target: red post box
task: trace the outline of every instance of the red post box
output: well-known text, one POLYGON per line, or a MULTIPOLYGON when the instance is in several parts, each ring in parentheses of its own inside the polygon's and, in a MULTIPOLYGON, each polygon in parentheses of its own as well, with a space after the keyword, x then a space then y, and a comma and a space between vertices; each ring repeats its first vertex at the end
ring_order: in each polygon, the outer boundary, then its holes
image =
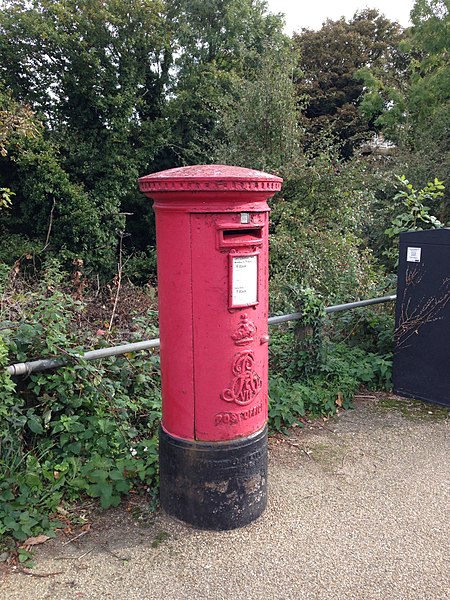
POLYGON ((201 528, 222 530, 242 526, 258 517, 264 510, 267 499, 268 322, 268 198, 281 189, 282 178, 258 171, 222 165, 202 165, 168 170, 139 178, 140 190, 154 200, 156 220, 162 387, 162 422, 160 434, 160 459, 161 505, 167 513, 201 528))

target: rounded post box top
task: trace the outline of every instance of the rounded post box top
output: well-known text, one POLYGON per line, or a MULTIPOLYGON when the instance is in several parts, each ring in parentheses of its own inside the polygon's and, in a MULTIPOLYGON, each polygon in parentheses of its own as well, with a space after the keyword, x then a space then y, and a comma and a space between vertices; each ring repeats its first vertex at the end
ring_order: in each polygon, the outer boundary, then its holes
POLYGON ((281 189, 282 178, 263 172, 246 168, 224 165, 196 165, 185 167, 175 168, 155 173, 139 178, 139 186, 141 191, 149 196, 162 193, 186 192, 197 193, 205 192, 209 193, 220 192, 265 192, 270 196, 281 189))

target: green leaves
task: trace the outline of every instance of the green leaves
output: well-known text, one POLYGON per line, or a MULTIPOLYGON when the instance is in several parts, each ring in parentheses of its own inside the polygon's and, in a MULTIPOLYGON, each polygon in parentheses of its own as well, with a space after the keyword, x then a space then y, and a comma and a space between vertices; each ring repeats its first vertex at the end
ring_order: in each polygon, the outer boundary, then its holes
POLYGON ((49 535, 53 535, 53 529, 60 524, 56 519, 50 519, 48 515, 55 511, 61 499, 61 493, 56 489, 47 488, 40 464, 32 459, 28 459, 22 463, 24 469, 19 469, 20 465, 11 464, 9 471, 0 459, 0 468, 4 477, 0 485, 0 535, 11 536, 17 540, 23 541, 30 536, 43 532, 49 535))
POLYGON ((448 57, 448 41, 449 5, 446 0, 415 0, 411 16, 413 27, 406 30, 397 52, 397 60, 385 62, 384 69, 375 71, 371 68, 359 73, 365 85, 361 106, 364 116, 372 120, 376 128, 397 145, 399 157, 404 164, 403 171, 421 185, 437 174, 440 178, 447 178, 450 170, 450 151, 448 124, 450 120, 450 69, 448 57))
MULTIPOLYGON (((286 428, 302 424, 302 420, 305 415, 318 417, 333 415, 338 408, 350 408, 354 394, 361 385, 371 389, 388 389, 391 385, 392 355, 388 354, 384 356, 353 347, 341 342, 333 343, 325 340, 326 349, 315 373, 302 378, 300 381, 289 373, 272 375, 269 380, 269 426, 275 431, 286 432, 286 428)), ((284 341, 289 344, 289 337, 284 341)))
POLYGON ((349 158, 374 129, 374 117, 384 104, 379 86, 374 84, 378 81, 378 74, 385 74, 387 65, 397 65, 399 57, 397 47, 402 35, 401 29, 397 23, 390 21, 374 9, 367 9, 358 13, 348 22, 342 18, 335 21, 327 20, 319 31, 306 30, 294 35, 294 42, 300 52, 299 64, 302 74, 295 79, 299 97, 307 96, 308 100, 302 123, 306 129, 306 144, 313 146, 321 132, 327 132, 341 142, 342 156, 349 158), (366 98, 362 113, 358 109, 363 91, 368 88, 371 96, 366 98), (364 85, 360 78, 364 77, 364 85))
POLYGON ((416 190, 410 182, 403 176, 396 176, 402 188, 394 197, 393 200, 401 203, 405 208, 404 212, 397 215, 392 219, 390 227, 385 230, 385 234, 392 240, 392 247, 385 251, 385 255, 396 263, 398 252, 398 237, 402 232, 413 231, 417 231, 428 229, 442 228, 444 225, 438 218, 431 213, 432 207, 426 205, 425 202, 433 203, 438 199, 443 197, 445 188, 444 182, 436 178, 432 182, 428 182, 422 189, 416 190))
POLYGON ((292 74, 295 68, 295 59, 290 49, 281 45, 276 54, 269 45, 261 57, 261 65, 260 69, 234 85, 234 96, 223 109, 216 153, 217 162, 227 164, 237 164, 279 174, 284 177, 289 176, 296 172, 301 154, 301 133, 298 123, 299 114, 298 103, 292 78, 292 74))
POLYGON ((302 393, 304 387, 299 384, 288 381, 279 375, 275 375, 269 378, 269 425, 272 430, 281 432, 285 432, 287 427, 291 427, 295 425, 302 425, 300 418, 306 415, 304 397, 302 393))
POLYGON ((32 411, 28 411, 27 416, 27 425, 32 432, 36 434, 43 434, 44 430, 40 421, 32 411))
POLYGON ((345 161, 339 158, 336 151, 323 139, 323 144, 317 146, 317 155, 302 158, 296 174, 284 184, 281 195, 272 201, 270 251, 271 312, 296 312, 296 303, 289 289, 296 286, 310 287, 319 293, 326 304, 330 304, 353 300, 356 294, 363 297, 379 275, 374 268, 371 252, 364 243, 363 238, 369 226, 375 198, 370 174, 364 163, 355 159, 345 161))
MULTIPOLYGON (((7 124, 0 135, 0 154, 8 159, 0 162, 0 187, 16 192, 17 208, 7 221, 8 230, 39 240, 50 251, 64 251, 68 260, 81 256, 88 267, 109 274, 115 269, 116 237, 126 229, 122 205, 136 194, 136 180, 148 167, 159 150, 167 128, 161 113, 170 62, 169 29, 164 18, 164 4, 159 0, 131 0, 125 4, 116 0, 84 2, 46 0, 29 2, 15 0, 0 10, 0 55, 2 59, 2 80, 9 92, 4 95, 0 86, 0 124, 4 114, 7 124), (40 115, 41 124, 33 112, 40 115)), ((12 255, 12 263, 21 255, 12 255)))
MULTIPOLYGON (((140 489, 144 484, 151 489, 157 487, 157 429, 162 415, 159 393, 159 361, 157 356, 137 352, 131 360, 127 357, 112 358, 95 364, 80 361, 50 372, 35 373, 14 383, 3 367, 10 363, 45 356, 53 356, 63 348, 68 355, 80 353, 80 345, 89 344, 89 337, 75 326, 81 305, 59 289, 63 277, 56 264, 49 260, 42 281, 21 298, 5 282, 0 310, 0 460, 0 534, 21 540, 42 531, 50 532, 55 525, 49 515, 57 512, 61 502, 70 502, 86 495, 99 499, 101 507, 117 506, 123 496, 134 487, 140 489), (16 316, 16 321, 3 320, 8 309, 8 318, 16 316)), ((148 318, 142 316, 133 328, 137 337, 147 336, 148 318)))

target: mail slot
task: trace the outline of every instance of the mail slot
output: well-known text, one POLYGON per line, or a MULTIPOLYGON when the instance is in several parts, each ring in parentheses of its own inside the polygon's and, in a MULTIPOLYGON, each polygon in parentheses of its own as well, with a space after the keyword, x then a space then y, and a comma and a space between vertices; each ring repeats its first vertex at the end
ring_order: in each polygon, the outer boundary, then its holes
POLYGON ((258 227, 260 228, 219 229, 219 248, 231 248, 246 247, 256 245, 261 246, 263 242, 263 227, 258 227))
POLYGON ((268 325, 268 199, 281 188, 282 180, 276 176, 249 169, 219 165, 202 165, 168 170, 140 178, 140 189, 153 200, 156 218, 163 413, 160 435, 160 461, 161 505, 166 512, 198 527, 210 529, 229 529, 244 525, 258 517, 264 509, 267 499, 268 325))

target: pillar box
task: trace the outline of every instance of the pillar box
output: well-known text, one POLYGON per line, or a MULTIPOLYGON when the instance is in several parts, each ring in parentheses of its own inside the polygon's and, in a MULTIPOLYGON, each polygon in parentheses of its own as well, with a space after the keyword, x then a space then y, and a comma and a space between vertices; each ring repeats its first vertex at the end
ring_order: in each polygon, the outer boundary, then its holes
POLYGON ((139 178, 140 191, 154 200, 156 220, 162 395, 162 422, 160 432, 160 494, 162 507, 169 514, 200 528, 220 530, 236 528, 251 522, 263 512, 267 501, 268 330, 268 198, 281 189, 282 179, 269 174, 244 168, 219 165, 201 165, 167 170, 139 178))

